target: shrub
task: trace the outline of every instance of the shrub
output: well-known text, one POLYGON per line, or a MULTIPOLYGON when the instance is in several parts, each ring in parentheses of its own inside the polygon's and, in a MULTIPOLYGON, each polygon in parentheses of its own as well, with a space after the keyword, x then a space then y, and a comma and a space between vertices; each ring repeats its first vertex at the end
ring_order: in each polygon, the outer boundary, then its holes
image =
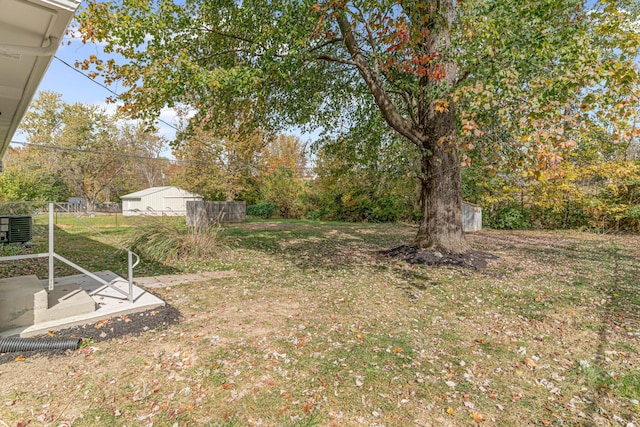
POLYGON ((589 223, 589 219, 582 206, 578 203, 571 201, 567 201, 562 205, 544 208, 536 207, 532 207, 528 212, 530 225, 535 228, 558 229, 578 229, 588 227, 589 223))
POLYGON ((276 211, 277 207, 274 203, 268 202, 252 205, 246 206, 246 214, 250 216, 265 218, 266 219, 272 216, 275 211, 276 211))
POLYGON ((400 204, 394 197, 390 196, 384 196, 379 198, 373 209, 373 214, 371 220, 378 222, 396 222, 400 217, 402 213, 402 209, 400 208, 400 204))
POLYGON ((512 204, 499 209, 489 216, 487 225, 492 228, 501 229, 519 230, 530 228, 529 215, 529 211, 520 205, 512 204))

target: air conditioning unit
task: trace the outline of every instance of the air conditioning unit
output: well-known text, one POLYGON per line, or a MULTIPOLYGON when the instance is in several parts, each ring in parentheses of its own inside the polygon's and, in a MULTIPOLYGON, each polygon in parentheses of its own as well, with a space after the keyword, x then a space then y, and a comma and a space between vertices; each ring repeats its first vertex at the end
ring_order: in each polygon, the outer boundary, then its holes
POLYGON ((32 238, 32 216, 28 215, 0 215, 0 243, 24 243, 30 241, 32 238))

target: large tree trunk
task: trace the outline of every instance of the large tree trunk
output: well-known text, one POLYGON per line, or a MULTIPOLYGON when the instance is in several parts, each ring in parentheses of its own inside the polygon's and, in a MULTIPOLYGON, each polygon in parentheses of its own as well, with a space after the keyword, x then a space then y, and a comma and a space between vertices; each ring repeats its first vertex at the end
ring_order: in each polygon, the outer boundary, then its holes
MULTIPOLYGON (((421 151, 421 190, 420 195, 421 217, 418 233, 414 241, 414 245, 421 248, 427 248, 449 253, 462 253, 468 251, 469 247, 464 236, 462 220, 462 195, 460 171, 460 163, 457 153, 457 123, 454 102, 448 97, 438 100, 431 95, 430 99, 423 95, 441 92, 438 88, 444 83, 450 86, 454 86, 457 76, 457 67, 453 61, 444 61, 439 64, 445 71, 443 82, 435 76, 424 76, 419 83, 425 89, 419 103, 419 116, 420 126, 425 136, 419 141, 414 141, 421 151), (439 107, 435 106, 437 102, 441 103, 439 107)), ((427 24, 428 34, 423 48, 432 54, 437 55, 448 50, 451 43, 449 30, 454 18, 454 1, 446 0, 430 5, 439 8, 437 15, 443 18, 438 26, 435 21, 427 24)), ((423 9, 418 17, 425 17, 423 9)))
POLYGON ((414 241, 414 245, 421 248, 427 248, 449 253, 463 253, 470 249, 464 237, 461 209, 462 205, 461 190, 460 165, 455 151, 444 152, 443 147, 437 147, 433 155, 422 158, 422 175, 420 189, 420 197, 421 217, 418 232, 414 241))
POLYGON ((346 47, 351 56, 351 64, 357 68, 370 90, 385 121, 396 131, 418 147, 421 153, 421 190, 420 199, 422 214, 418 233, 413 243, 416 247, 432 249, 447 253, 462 253, 469 250, 462 227, 462 211, 460 165, 456 149, 457 125, 454 106, 449 93, 457 78, 457 65, 446 56, 451 46, 450 29, 454 19, 454 0, 429 0, 415 4, 410 2, 402 7, 415 27, 420 30, 413 35, 425 38, 417 51, 431 58, 445 58, 437 61, 429 61, 430 70, 418 80, 420 89, 411 94, 412 100, 404 106, 415 113, 408 118, 401 115, 396 105, 385 88, 383 77, 378 68, 370 65, 354 34, 354 28, 349 21, 346 13, 338 14, 337 21, 346 47))
POLYGON ((420 206, 422 215, 414 245, 421 248, 429 248, 448 253, 462 253, 470 249, 464 237, 461 212, 462 206, 460 164, 455 145, 448 143, 455 141, 457 127, 453 105, 448 111, 437 112, 432 106, 430 110, 430 125, 426 132, 428 136, 422 143, 420 206))

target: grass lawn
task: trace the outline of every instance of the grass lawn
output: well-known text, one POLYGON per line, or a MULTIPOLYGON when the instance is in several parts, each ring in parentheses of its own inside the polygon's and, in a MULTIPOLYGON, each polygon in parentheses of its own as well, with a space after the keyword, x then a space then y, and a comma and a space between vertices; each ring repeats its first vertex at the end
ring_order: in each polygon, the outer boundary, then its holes
MULTIPOLYGON (((254 221, 222 229, 219 255, 207 260, 182 260, 171 265, 143 262, 136 276, 209 270, 233 270, 225 277, 161 289, 159 294, 182 312, 184 320, 178 325, 104 343, 59 357, 37 356, 0 365, 0 425, 44 425, 102 426, 107 425, 327 426, 556 425, 640 425, 640 237, 599 235, 575 232, 504 232, 486 230, 469 236, 472 248, 497 255, 485 271, 410 265, 379 256, 376 251, 408 242, 416 230, 404 225, 323 223, 300 221, 254 221)), ((61 253, 85 267, 126 273, 125 257, 102 239, 60 219, 56 237, 61 253)), ((100 218, 90 219, 111 238, 122 239, 138 224, 120 219, 118 226, 100 218)), ((41 268, 35 264, 20 267, 0 264, 0 276, 41 268)))

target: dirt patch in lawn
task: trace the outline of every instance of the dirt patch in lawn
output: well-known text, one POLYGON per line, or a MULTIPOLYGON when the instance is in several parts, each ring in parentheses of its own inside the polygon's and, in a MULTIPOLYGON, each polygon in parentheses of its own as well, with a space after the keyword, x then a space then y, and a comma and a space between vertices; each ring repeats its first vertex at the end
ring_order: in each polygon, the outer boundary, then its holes
POLYGON ((499 258, 489 253, 473 250, 460 254, 441 253, 435 250, 423 249, 406 245, 402 245, 395 248, 380 251, 379 253, 390 258, 401 260, 411 264, 418 264, 432 266, 452 266, 470 268, 477 270, 487 269, 487 261, 499 258))

